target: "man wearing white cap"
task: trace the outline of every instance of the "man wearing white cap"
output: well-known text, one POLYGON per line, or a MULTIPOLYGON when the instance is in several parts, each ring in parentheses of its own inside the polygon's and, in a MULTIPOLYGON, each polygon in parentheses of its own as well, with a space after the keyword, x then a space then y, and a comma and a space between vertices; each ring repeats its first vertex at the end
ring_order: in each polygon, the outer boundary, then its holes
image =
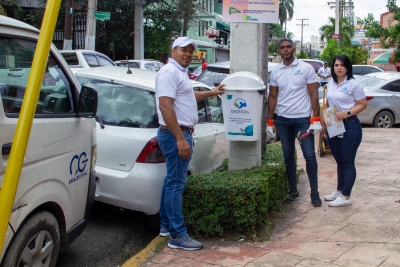
POLYGON ((318 70, 317 74, 320 78, 320 84, 323 88, 324 86, 324 85, 328 83, 332 76, 331 75, 331 70, 328 66, 328 62, 324 62, 323 67, 322 67, 318 70))
POLYGON ((155 83, 157 111, 160 126, 157 134, 158 142, 166 160, 167 174, 165 178, 161 196, 160 213, 161 220, 160 231, 160 236, 166 236, 170 235, 168 246, 172 248, 180 248, 186 250, 194 250, 203 248, 203 244, 190 237, 187 232, 183 217, 182 208, 182 193, 186 186, 189 162, 191 158, 193 149, 193 141, 192 137, 193 129, 198 120, 197 102, 211 96, 215 96, 224 92, 220 90, 224 85, 222 84, 216 87, 211 91, 195 92, 188 76, 188 67, 192 62, 194 50, 197 50, 197 44, 187 37, 179 37, 173 43, 171 52, 173 58, 169 58, 168 62, 157 74, 155 83))

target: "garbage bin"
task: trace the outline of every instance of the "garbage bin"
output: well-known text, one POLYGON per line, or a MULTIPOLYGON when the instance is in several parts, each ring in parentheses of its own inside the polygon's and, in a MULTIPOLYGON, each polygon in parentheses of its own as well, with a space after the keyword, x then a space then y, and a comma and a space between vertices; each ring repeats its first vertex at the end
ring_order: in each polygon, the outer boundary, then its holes
POLYGON ((222 97, 222 105, 224 117, 224 123, 226 139, 232 141, 255 141, 260 139, 261 135, 261 125, 262 111, 263 95, 266 88, 261 78, 252 72, 243 71, 239 71, 228 76, 220 83, 225 84, 224 89, 225 93, 222 97))

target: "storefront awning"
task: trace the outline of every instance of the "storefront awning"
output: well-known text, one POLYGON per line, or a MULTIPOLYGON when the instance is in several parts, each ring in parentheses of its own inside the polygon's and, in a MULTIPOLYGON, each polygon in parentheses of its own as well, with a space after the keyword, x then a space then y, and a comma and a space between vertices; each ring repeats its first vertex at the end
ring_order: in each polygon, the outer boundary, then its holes
POLYGON ((216 25, 217 29, 224 31, 230 32, 230 27, 229 25, 218 22, 216 22, 216 25))

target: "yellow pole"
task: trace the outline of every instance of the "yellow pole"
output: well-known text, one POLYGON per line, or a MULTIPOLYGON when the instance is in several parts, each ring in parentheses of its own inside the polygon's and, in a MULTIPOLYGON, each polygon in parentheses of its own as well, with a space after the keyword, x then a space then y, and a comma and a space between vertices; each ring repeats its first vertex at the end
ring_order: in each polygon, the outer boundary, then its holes
POLYGON ((48 0, 38 40, 24 97, 12 145, 12 149, 9 158, 0 192, 0 253, 1 253, 15 197, 17 189, 22 166, 29 138, 31 128, 34 117, 42 81, 44 76, 45 67, 47 63, 51 43, 60 6, 61 0, 48 0))

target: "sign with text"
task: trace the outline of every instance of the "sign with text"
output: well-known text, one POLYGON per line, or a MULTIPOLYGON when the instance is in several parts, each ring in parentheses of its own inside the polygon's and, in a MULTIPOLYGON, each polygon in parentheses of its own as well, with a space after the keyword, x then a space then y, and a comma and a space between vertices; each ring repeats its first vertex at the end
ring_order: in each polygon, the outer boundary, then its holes
POLYGON ((278 23, 279 9, 279 0, 223 0, 223 20, 227 22, 242 22, 265 23, 278 23))
POLYGON ((95 11, 95 19, 100 20, 110 20, 110 17, 111 13, 109 12, 103 12, 95 11))

